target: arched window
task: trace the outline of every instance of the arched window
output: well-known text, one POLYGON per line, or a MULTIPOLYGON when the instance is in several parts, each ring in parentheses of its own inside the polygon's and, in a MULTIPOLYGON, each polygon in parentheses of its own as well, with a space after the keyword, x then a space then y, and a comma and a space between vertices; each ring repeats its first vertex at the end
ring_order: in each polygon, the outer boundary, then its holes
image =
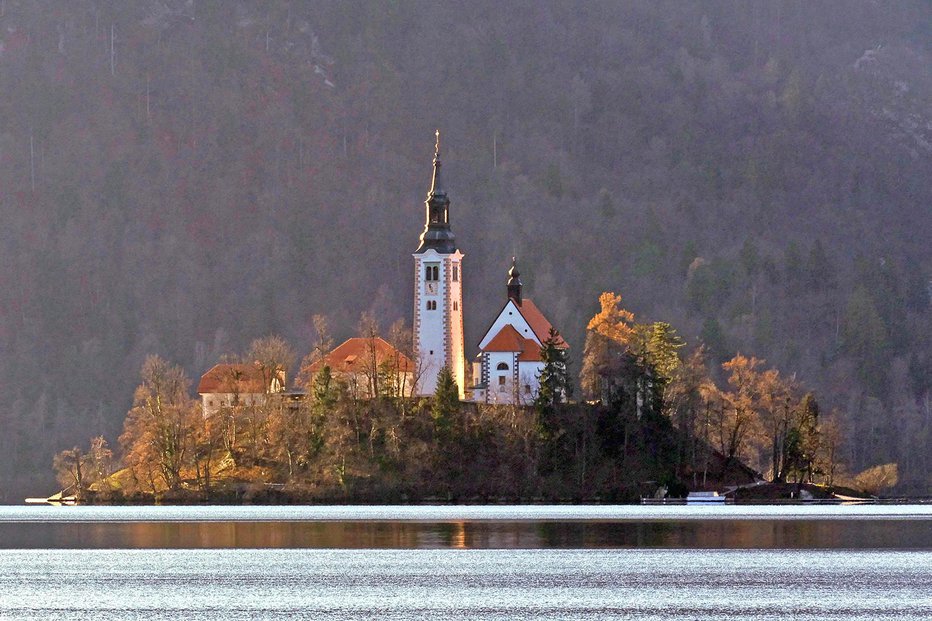
POLYGON ((455 282, 459 280, 458 267, 457 265, 453 265, 452 270, 452 280, 455 282))
POLYGON ((437 281, 439 280, 439 266, 433 266, 432 271, 432 280, 437 281))
POLYGON ((430 266, 426 266, 425 269, 425 279, 430 282, 432 272, 430 266))
POLYGON ((497 365, 496 369, 500 371, 506 371, 510 368, 509 367, 507 363, 502 362, 497 365))

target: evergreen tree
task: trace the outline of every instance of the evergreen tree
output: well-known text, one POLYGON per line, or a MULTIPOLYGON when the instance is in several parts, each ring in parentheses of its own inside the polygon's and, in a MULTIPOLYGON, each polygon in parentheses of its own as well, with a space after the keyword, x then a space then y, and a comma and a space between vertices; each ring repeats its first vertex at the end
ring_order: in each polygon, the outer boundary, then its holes
POLYGON ((784 257, 785 263, 784 267, 787 286, 788 290, 792 293, 798 292, 799 287, 805 280, 805 265, 803 257, 798 245, 795 241, 790 241, 787 246, 784 257))
POLYGON ((556 405, 563 402, 571 396, 572 388, 567 369, 567 354, 566 349, 559 347, 560 337, 558 332, 551 327, 548 337, 541 349, 541 360, 545 364, 539 375, 539 390, 535 401, 535 405, 541 413, 551 412, 556 405))
POLYGON ((820 448, 819 418, 820 410, 819 405, 812 393, 807 393, 797 407, 792 425, 788 431, 784 446, 782 479, 791 474, 796 482, 811 482, 813 474, 813 467, 816 456, 820 448))
POLYGON ((856 361, 860 378, 864 384, 876 394, 882 394, 886 382, 888 337, 888 330, 878 310, 874 299, 865 287, 858 287, 849 298, 846 309, 844 335, 844 348, 856 361))
POLYGON ((731 356, 730 347, 723 329, 717 318, 710 316, 705 319, 702 325, 700 336, 700 340, 705 346, 711 358, 716 361, 721 362, 726 360, 731 356))
POLYGON ((326 410, 337 401, 337 392, 331 369, 329 365, 324 365, 318 372, 314 378, 312 386, 312 391, 314 402, 326 410))
POLYGON ((749 279, 754 277, 758 272, 762 263, 759 250, 752 239, 748 237, 745 241, 740 253, 741 264, 744 269, 745 273, 749 279))
POLYGON ((835 270, 821 241, 818 238, 814 243, 810 251, 806 267, 807 284, 812 291, 823 291, 834 288, 836 284, 835 270))
POLYGON ((660 381, 665 385, 671 381, 682 362, 678 352, 685 344, 670 324, 666 322, 655 322, 647 326, 645 347, 646 355, 646 362, 652 367, 660 381))
POLYGON ((431 411, 436 430, 444 431, 450 428, 453 416, 459 408, 459 389, 451 370, 446 366, 439 370, 431 411))

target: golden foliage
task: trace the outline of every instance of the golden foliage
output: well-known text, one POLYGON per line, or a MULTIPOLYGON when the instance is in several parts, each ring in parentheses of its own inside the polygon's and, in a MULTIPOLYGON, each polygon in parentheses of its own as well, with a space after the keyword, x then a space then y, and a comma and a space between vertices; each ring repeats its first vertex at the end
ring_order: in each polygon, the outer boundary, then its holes
POLYGON ((631 344, 636 336, 634 314, 620 307, 622 297, 614 292, 603 292, 599 298, 601 309, 588 323, 587 329, 618 343, 625 345, 631 344))

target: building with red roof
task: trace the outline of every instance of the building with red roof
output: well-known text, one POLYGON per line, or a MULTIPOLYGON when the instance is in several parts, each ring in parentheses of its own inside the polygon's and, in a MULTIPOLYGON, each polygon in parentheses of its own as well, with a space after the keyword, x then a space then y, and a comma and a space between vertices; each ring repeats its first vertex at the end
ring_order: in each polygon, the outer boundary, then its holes
MULTIPOLYGON (((539 376, 544 364, 541 358, 541 348, 549 338, 553 326, 532 300, 523 298, 520 276, 513 258, 507 285, 508 300, 479 343, 479 352, 473 364, 473 374, 476 384, 472 389, 474 400, 481 403, 532 404, 539 390, 539 376)), ((555 341, 558 347, 565 349, 570 347, 557 332, 555 341)))
POLYGON ((329 368, 334 379, 344 384, 350 396, 354 398, 371 398, 375 396, 413 396, 416 388, 416 366, 410 358, 383 339, 378 337, 365 338, 355 337, 346 340, 321 359, 313 363, 308 369, 314 378, 325 366, 329 368))
POLYGON ((285 389, 285 372, 282 368, 272 371, 262 368, 259 364, 229 363, 222 363, 216 365, 203 374, 198 384, 197 390, 202 400, 203 414, 207 416, 217 412, 220 408, 229 407, 258 405, 264 403, 268 395, 283 393, 285 389))

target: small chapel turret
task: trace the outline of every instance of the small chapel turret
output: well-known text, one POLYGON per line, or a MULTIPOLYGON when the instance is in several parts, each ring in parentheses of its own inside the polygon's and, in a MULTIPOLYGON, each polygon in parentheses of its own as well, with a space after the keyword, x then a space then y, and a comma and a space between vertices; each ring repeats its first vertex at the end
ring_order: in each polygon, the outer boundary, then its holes
POLYGON ((521 294, 522 284, 520 280, 520 274, 517 269, 516 264, 516 257, 512 257, 512 265, 508 273, 509 278, 507 284, 508 299, 515 301, 518 306, 521 306, 521 294))
POLYGON ((413 255, 415 264, 414 314, 413 322, 414 351, 419 372, 419 395, 430 395, 435 391, 437 375, 443 367, 450 369, 459 388, 460 398, 465 398, 465 358, 463 328, 462 287, 462 260, 464 255, 457 249, 454 235, 450 226, 449 211, 450 202, 441 180, 440 133, 437 129, 431 186, 426 199, 426 219, 419 245, 413 255))

